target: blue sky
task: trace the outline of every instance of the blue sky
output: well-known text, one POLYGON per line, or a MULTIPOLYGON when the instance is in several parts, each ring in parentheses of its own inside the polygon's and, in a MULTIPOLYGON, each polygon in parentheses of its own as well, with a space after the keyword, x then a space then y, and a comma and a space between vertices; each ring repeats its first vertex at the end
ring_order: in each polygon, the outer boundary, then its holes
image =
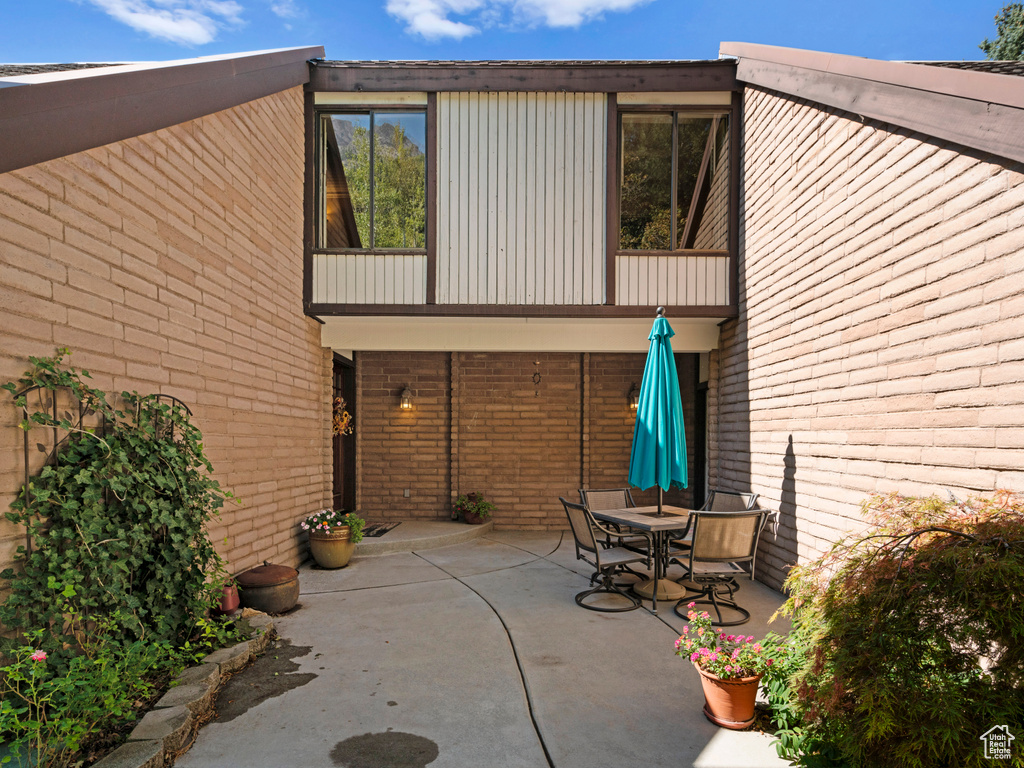
POLYGON ((752 42, 896 60, 983 59, 978 43, 996 34, 993 18, 1006 0, 868 0, 856 3, 825 0, 473 0, 0 0, 0 63, 163 60, 305 45, 324 45, 328 59, 716 59, 721 41, 752 42))

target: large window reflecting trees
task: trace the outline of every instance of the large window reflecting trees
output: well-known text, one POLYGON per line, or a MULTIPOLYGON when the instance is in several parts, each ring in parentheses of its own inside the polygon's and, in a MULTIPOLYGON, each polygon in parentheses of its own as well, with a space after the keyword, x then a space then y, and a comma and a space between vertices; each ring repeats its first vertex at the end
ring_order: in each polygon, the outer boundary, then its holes
POLYGON ((703 112, 664 111, 621 113, 620 178, 620 222, 619 249, 625 251, 728 250, 729 175, 728 115, 703 112))
POLYGON ((426 233, 426 116, 424 112, 365 111, 360 113, 334 113, 321 115, 319 136, 321 172, 318 248, 325 249, 387 251, 424 250, 426 233))

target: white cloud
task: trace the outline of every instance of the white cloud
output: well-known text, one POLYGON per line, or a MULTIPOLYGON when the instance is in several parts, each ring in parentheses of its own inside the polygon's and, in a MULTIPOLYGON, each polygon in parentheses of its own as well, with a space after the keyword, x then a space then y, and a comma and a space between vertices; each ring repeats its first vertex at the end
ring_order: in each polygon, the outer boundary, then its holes
POLYGON ((505 26, 509 27, 543 25, 551 27, 576 27, 600 17, 607 11, 627 11, 652 0, 387 0, 386 9, 390 14, 407 23, 407 31, 434 40, 448 37, 459 39, 478 32, 481 27, 505 26), (467 21, 452 20, 451 15, 472 15, 467 21), (513 17, 511 22, 502 23, 507 15, 513 17))
POLYGON ((388 0, 386 10, 392 15, 406 22, 408 31, 419 34, 428 39, 434 40, 446 37, 460 39, 479 32, 477 27, 447 18, 449 13, 462 14, 477 10, 486 4, 486 0, 388 0))
POLYGON ((304 14, 294 0, 276 0, 270 4, 270 9, 274 14, 283 19, 291 19, 298 18, 304 14))
POLYGON ((577 27, 584 23, 599 18, 605 11, 627 11, 648 1, 649 0, 514 0, 513 5, 516 10, 531 19, 535 19, 550 27, 577 27))
POLYGON ((201 45, 213 41, 220 30, 226 26, 233 26, 241 23, 242 6, 232 0, 89 0, 95 5, 115 19, 139 31, 164 40, 185 45, 201 45))

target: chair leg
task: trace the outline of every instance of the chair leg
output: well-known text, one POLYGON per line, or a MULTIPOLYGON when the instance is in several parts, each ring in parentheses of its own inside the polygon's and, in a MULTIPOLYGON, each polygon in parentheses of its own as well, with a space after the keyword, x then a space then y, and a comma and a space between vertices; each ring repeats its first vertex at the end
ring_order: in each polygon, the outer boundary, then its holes
POLYGON ((687 618, 686 611, 680 612, 681 607, 693 603, 697 606, 708 605, 712 608, 717 619, 711 622, 712 626, 724 627, 737 626, 747 623, 750 618, 750 612, 740 606, 732 599, 733 593, 730 582, 719 582, 703 583, 701 593, 693 597, 684 597, 678 601, 673 610, 680 618, 687 618), (723 608, 740 614, 740 619, 731 621, 725 621, 723 615, 723 608))
POLYGON ((586 609, 601 612, 624 612, 634 610, 641 605, 640 601, 630 593, 620 587, 629 585, 618 585, 614 583, 611 572, 607 571, 600 572, 601 584, 588 590, 579 593, 575 596, 575 600, 578 605, 586 609), (592 594, 615 594, 626 598, 630 604, 623 607, 605 607, 585 604, 583 601, 592 594))

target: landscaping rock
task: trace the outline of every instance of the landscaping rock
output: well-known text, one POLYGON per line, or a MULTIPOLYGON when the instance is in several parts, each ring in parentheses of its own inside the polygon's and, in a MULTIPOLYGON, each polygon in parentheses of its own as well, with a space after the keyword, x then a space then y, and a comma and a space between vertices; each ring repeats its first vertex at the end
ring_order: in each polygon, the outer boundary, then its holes
POLYGON ((193 667, 187 668, 176 678, 175 682, 179 685, 201 685, 207 688, 214 689, 219 687, 221 679, 220 667, 215 663, 206 663, 193 667))
POLYGON ((261 654, 265 651, 275 633, 272 625, 268 628, 263 628, 255 629, 252 638, 248 641, 251 653, 254 656, 261 654))
POLYGON ((243 668, 251 658, 250 643, 246 641, 230 647, 221 649, 206 656, 203 661, 208 664, 219 664, 221 676, 232 674, 243 668))
POLYGON ((146 741, 131 741, 124 744, 93 765, 93 768, 161 768, 165 765, 163 741, 157 740, 148 740, 146 741))
POLYGON ((155 705, 154 709, 164 709, 182 706, 187 707, 193 716, 197 716, 211 709, 218 690, 218 687, 210 687, 200 684, 180 685, 170 689, 155 705))
POLYGON ((146 714, 128 737, 129 742, 154 740, 163 742, 164 755, 172 755, 180 751, 189 740, 192 734, 194 719, 188 708, 183 706, 164 709, 154 709, 146 714))

